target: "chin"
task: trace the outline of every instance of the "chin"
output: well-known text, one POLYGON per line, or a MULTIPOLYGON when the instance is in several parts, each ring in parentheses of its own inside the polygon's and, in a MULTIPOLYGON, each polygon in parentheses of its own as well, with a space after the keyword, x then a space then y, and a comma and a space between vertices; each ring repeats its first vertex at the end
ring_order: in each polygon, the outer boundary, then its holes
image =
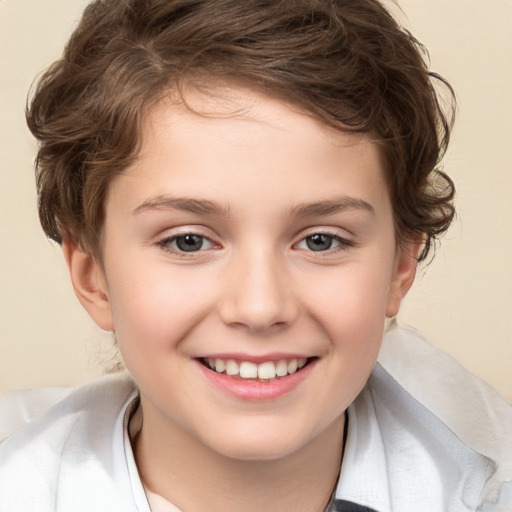
POLYGON ((231 459, 242 461, 273 461, 285 458, 299 451, 307 445, 310 440, 309 436, 303 432, 292 432, 289 428, 273 426, 264 428, 260 426, 259 428, 249 428, 245 429, 241 428, 231 432, 221 440, 218 436, 209 444, 211 448, 221 455, 231 459))
POLYGON ((283 459, 299 450, 297 446, 284 446, 281 444, 272 445, 256 443, 237 443, 236 445, 232 444, 224 450, 222 446, 218 451, 219 454, 227 458, 239 461, 256 462, 274 461, 283 459))

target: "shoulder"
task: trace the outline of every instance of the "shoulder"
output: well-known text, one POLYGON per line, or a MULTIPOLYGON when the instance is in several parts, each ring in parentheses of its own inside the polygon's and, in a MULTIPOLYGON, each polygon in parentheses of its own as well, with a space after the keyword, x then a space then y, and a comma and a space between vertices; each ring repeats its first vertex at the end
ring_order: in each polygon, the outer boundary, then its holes
POLYGON ((136 394, 134 386, 126 374, 105 377, 87 385, 70 390, 53 391, 46 395, 44 391, 11 395, 0 403, 0 417, 10 411, 22 411, 26 416, 27 422, 0 444, 0 502, 4 511, 41 510, 51 510, 57 499, 60 503, 67 498, 59 491, 75 489, 84 483, 84 478, 90 480, 88 491, 82 490, 84 494, 93 488, 100 489, 108 487, 114 462, 113 438, 117 427, 122 438, 122 425, 116 427, 123 417, 123 411, 136 394), (33 405, 38 395, 42 400, 39 410, 33 405), (57 403, 44 410, 54 398, 57 403))
POLYGON ((413 432, 417 442, 423 443, 430 455, 437 454, 439 468, 451 463, 465 479, 463 488, 461 479, 458 492, 466 492, 472 488, 474 495, 473 500, 478 503, 478 510, 488 510, 499 511, 512 509, 512 407, 490 386, 472 374, 450 356, 431 345, 414 330, 393 327, 385 337, 378 364, 369 384, 377 407, 379 402, 386 403, 386 410, 377 411, 380 421, 388 423, 399 430, 407 430, 408 437, 413 432))
POLYGON ((30 443, 42 429, 48 429, 50 435, 55 427, 64 425, 79 424, 85 424, 89 421, 102 424, 102 417, 106 423, 118 414, 119 410, 128 397, 134 392, 135 387, 125 372, 113 375, 109 375, 88 384, 74 388, 37 388, 6 393, 0 397, 0 417, 2 421, 2 430, 0 430, 0 441, 5 439, 2 448, 13 443, 18 443, 23 439, 30 443))
POLYGON ((493 388, 467 370, 451 356, 436 348, 425 340, 419 333, 411 329, 394 327, 386 334, 379 357, 379 363, 391 377, 415 399, 451 429, 463 442, 477 451, 494 459, 498 459, 506 454, 502 451, 505 444, 512 451, 512 406, 493 388), (495 438, 504 439, 504 445, 496 447, 495 438))
POLYGON ((0 443, 6 439, 12 434, 60 401, 74 390, 70 387, 43 387, 39 388, 33 388, 10 391, 0 395, 0 443))

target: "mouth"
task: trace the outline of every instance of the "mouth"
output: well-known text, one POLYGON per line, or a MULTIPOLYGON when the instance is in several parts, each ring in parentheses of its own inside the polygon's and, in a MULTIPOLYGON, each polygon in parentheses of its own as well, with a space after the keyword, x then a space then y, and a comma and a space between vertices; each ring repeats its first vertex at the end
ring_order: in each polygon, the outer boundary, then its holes
POLYGON ((257 358, 246 359, 240 355, 238 359, 234 353, 230 358, 226 353, 226 358, 218 357, 199 357, 194 360, 208 382, 215 388, 238 400, 245 401, 250 403, 259 402, 272 402, 292 393, 304 383, 312 373, 320 357, 287 357, 283 355, 269 356, 268 360, 257 358))
POLYGON ((314 361, 316 357, 303 358, 295 358, 264 361, 258 364, 251 361, 247 361, 231 359, 222 359, 202 358, 197 360, 207 369, 220 375, 224 375, 236 380, 271 383, 302 371, 314 361))

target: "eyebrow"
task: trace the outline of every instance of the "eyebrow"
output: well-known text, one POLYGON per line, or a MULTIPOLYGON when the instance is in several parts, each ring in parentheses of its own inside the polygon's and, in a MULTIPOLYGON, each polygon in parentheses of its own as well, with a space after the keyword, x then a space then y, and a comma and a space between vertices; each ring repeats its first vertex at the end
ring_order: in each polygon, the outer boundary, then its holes
MULTIPOLYGON (((229 217, 230 211, 229 206, 225 206, 213 201, 204 199, 182 198, 165 195, 160 195, 145 201, 140 205, 134 209, 133 213, 138 214, 149 210, 170 209, 178 210, 198 214, 206 214, 215 215, 223 217, 229 217)), ((366 211, 375 216, 375 210, 371 204, 364 200, 347 196, 344 196, 339 198, 328 200, 309 203, 300 203, 289 209, 288 211, 291 216, 300 217, 309 217, 331 215, 347 210, 353 209, 366 211)))
POLYGON ((371 215, 375 216, 375 209, 371 204, 364 200, 347 196, 343 196, 335 199, 310 203, 299 203, 290 210, 290 215, 298 217, 319 216, 332 215, 347 210, 360 210, 369 212, 371 215))
POLYGON ((188 198, 181 198, 165 195, 161 195, 145 201, 139 206, 134 209, 133 214, 138 214, 149 210, 170 209, 178 210, 198 214, 210 214, 225 217, 229 217, 229 207, 209 200, 188 198))

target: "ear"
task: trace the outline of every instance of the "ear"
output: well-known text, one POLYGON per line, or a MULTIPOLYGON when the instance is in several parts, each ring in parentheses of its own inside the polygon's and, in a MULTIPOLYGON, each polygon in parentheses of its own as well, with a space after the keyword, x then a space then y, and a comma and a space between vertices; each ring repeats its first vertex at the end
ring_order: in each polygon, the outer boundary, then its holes
POLYGON ((80 302, 98 326, 105 331, 114 331, 114 325, 106 280, 103 270, 100 265, 95 259, 84 252, 77 242, 69 238, 65 238, 62 243, 62 247, 69 270, 72 283, 75 292, 80 302))
POLYGON ((397 315, 402 301, 411 287, 414 281, 416 270, 418 256, 423 244, 420 240, 416 242, 410 242, 402 246, 398 247, 395 259, 393 276, 390 287, 386 309, 386 317, 392 317, 397 315))

